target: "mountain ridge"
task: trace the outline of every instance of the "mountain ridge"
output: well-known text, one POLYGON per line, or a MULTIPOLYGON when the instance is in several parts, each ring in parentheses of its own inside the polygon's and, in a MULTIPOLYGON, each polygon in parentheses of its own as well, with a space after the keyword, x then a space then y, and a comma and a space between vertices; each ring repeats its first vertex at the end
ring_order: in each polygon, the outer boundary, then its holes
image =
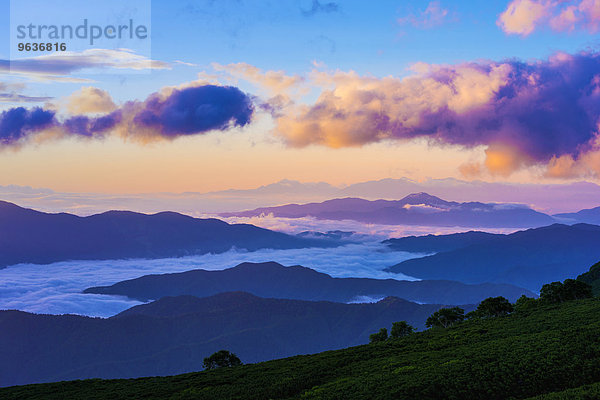
MULTIPOLYGON (((536 292, 544 283, 561 280, 584 272, 600 258, 600 226, 580 223, 572 225, 556 224, 539 228, 533 228, 504 235, 500 234, 488 236, 482 240, 471 242, 461 246, 459 240, 446 249, 440 247, 441 240, 461 238, 460 234, 445 235, 438 238, 427 236, 413 238, 410 246, 405 241, 403 249, 413 249, 419 246, 441 251, 435 254, 419 258, 407 260, 385 269, 390 272, 398 272, 422 279, 445 279, 451 278, 465 283, 498 282, 510 283, 536 292)), ((403 239, 395 239, 387 245, 403 243, 403 239)), ((463 234, 462 238, 469 238, 463 234)))
POLYGON ((599 343, 598 329, 600 310, 600 302, 597 298, 546 305, 542 304, 516 311, 510 316, 471 320, 446 329, 438 328, 396 339, 338 350, 259 363, 174 376, 115 380, 89 380, 22 386, 0 389, 0 397, 10 399, 34 398, 39 399, 88 399, 91 395, 99 399, 183 399, 188 398, 212 400, 218 398, 252 399, 333 398, 387 399, 394 398, 429 399, 452 398, 470 400, 488 399, 501 400, 508 398, 536 400, 549 399, 593 399, 600 393, 599 343))
POLYGON ((226 347, 234 352, 246 362, 253 362, 336 349, 367 343, 373 330, 403 319, 422 329, 427 317, 443 305, 421 305, 401 299, 388 299, 379 303, 357 304, 262 298, 246 293, 235 292, 203 298, 189 296, 164 298, 152 303, 136 306, 108 319, 68 315, 40 315, 17 311, 0 311, 0 352, 3 356, 0 362, 0 386, 89 378, 128 378, 144 376, 168 375, 201 370, 203 358, 226 347))
POLYGON ((489 296, 503 296, 513 301, 522 295, 535 296, 532 292, 512 285, 494 284, 467 285, 455 281, 445 280, 412 282, 389 279, 353 278, 334 278, 326 274, 298 265, 286 267, 276 262, 254 263, 247 262, 221 271, 210 271, 199 269, 179 273, 147 275, 134 279, 122 281, 110 286, 86 288, 83 293, 121 295, 144 301, 153 300, 168 296, 192 295, 198 297, 210 296, 223 292, 242 291, 266 298, 295 299, 309 301, 330 301, 346 303, 366 298, 375 299, 390 296, 394 296, 421 303, 465 304, 478 302, 489 296))
POLYGON ((85 217, 64 213, 51 214, 21 207, 9 202, 0 201, 0 268, 21 263, 46 264, 59 261, 74 260, 95 260, 131 258, 153 258, 176 257, 212 252, 219 253, 227 251, 234 247, 251 251, 263 248, 287 248, 330 247, 336 245, 335 241, 296 237, 247 224, 229 224, 218 219, 200 219, 173 212, 163 212, 152 214, 145 214, 128 211, 110 211, 85 217))
POLYGON ((324 220, 352 220, 365 223, 371 223, 395 225, 453 226, 499 228, 517 228, 534 227, 547 225, 557 222, 552 216, 537 211, 523 205, 473 202, 460 202, 448 201, 424 192, 410 194, 399 200, 369 200, 353 197, 337 198, 324 201, 302 204, 289 204, 273 207, 263 207, 252 210, 218 214, 223 217, 252 217, 271 214, 276 217, 293 218, 313 217, 324 220))

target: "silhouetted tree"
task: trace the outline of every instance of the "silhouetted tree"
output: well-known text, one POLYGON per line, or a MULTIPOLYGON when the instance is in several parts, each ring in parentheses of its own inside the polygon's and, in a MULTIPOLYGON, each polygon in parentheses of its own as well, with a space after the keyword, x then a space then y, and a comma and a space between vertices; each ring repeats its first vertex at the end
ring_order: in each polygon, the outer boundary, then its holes
POLYGON ((426 323, 426 327, 441 327, 446 328, 451 326, 456 323, 465 320, 464 309, 457 307, 453 307, 451 308, 442 308, 435 312, 429 317, 427 318, 426 323))
POLYGON ((381 342, 387 340, 388 336, 388 333, 386 328, 382 328, 376 333, 372 334, 369 336, 371 344, 372 343, 377 342, 381 342))
POLYGON ((393 323, 391 328, 390 337, 394 338, 398 338, 409 335, 409 334, 413 333, 414 329, 414 328, 405 321, 399 321, 393 323))
POLYGON ((520 296, 515 303, 514 308, 517 311, 522 311, 533 308, 538 304, 536 299, 528 297, 524 295, 520 296))
POLYGON ((241 360, 233 353, 226 350, 221 350, 214 353, 210 356, 204 359, 204 368, 208 370, 217 368, 237 366, 242 364, 241 360))
POLYGON ((505 298, 501 296, 496 297, 490 297, 483 300, 478 306, 475 312, 476 316, 483 318, 496 317, 508 314, 514 311, 513 305, 505 298))
POLYGON ((540 293, 540 300, 551 303, 560 303, 565 301, 581 299, 593 297, 592 291, 592 287, 588 284, 580 280, 566 279, 563 283, 559 282, 553 282, 542 286, 540 293))
POLYGON ((588 272, 582 274, 577 277, 577 280, 582 281, 590 285, 591 285, 593 294, 596 295, 600 295, 600 261, 591 267, 588 272))

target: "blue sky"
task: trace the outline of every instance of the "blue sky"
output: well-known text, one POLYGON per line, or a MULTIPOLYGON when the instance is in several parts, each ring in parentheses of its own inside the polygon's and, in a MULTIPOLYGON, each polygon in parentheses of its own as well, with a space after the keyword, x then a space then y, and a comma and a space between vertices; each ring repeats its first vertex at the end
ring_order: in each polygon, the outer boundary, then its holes
MULTIPOLYGON (((405 76, 408 72, 406 68, 417 62, 448 64, 486 59, 500 61, 510 57, 525 60, 546 58, 557 51, 572 53, 588 48, 597 48, 599 36, 583 32, 564 33, 543 29, 525 38, 515 35, 507 35, 497 26, 496 21, 509 1, 440 1, 440 6, 448 10, 448 14, 441 23, 430 27, 414 26, 409 20, 403 23, 398 20, 412 16, 419 20, 429 1, 392 1, 382 0, 370 5, 360 1, 336 1, 336 10, 318 11, 308 15, 313 6, 312 0, 254 1, 233 0, 213 1, 153 0, 152 5, 152 58, 169 62, 179 60, 207 68, 214 62, 222 64, 245 62, 263 69, 279 69, 291 73, 303 73, 311 69, 313 61, 324 62, 330 69, 353 70, 361 74, 405 76)), ((142 97, 155 90, 144 77, 126 76, 128 83, 127 93, 119 93, 123 77, 103 76, 102 83, 114 91, 112 96, 126 100, 134 93, 142 97)), ((171 71, 152 71, 152 80, 158 87, 193 79, 198 69, 176 64, 171 71)), ((0 57, 9 58, 8 14, 9 0, 2 0, 2 43, 0 57)), ((48 14, 64 12, 58 7, 48 7, 48 14)), ((69 91, 68 87, 51 89, 69 91)), ((330 1, 320 1, 325 7, 330 1)))
POLYGON ((428 28, 414 27, 409 21, 401 25, 397 20, 414 14, 418 19, 429 3, 425 1, 378 1, 369 5, 362 1, 339 1, 337 11, 318 12, 306 17, 301 11, 311 9, 312 1, 289 1, 249 2, 224 0, 217 2, 195 2, 193 7, 187 1, 153 2, 153 56, 162 59, 179 58, 192 63, 205 64, 216 61, 226 63, 243 61, 266 69, 283 69, 290 72, 302 72, 309 68, 312 60, 322 61, 330 67, 344 70, 353 69, 360 73, 370 73, 377 76, 402 74, 405 68, 414 62, 451 63, 481 59, 501 60, 507 58, 544 58, 557 50, 574 52, 597 43, 598 38, 585 33, 556 33, 546 30, 534 33, 526 38, 506 35, 495 23, 508 2, 498 1, 446 1, 439 4, 448 9, 449 15, 438 25, 428 28))

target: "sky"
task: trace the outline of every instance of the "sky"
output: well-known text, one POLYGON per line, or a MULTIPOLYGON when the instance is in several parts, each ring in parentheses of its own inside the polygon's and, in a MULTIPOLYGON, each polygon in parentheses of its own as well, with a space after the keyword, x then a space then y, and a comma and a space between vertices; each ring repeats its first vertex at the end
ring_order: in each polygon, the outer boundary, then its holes
POLYGON ((600 0, 420 1, 339 1, 319 0, 245 1, 241 0, 167 1, 132 0, 124 5, 112 0, 93 5, 72 1, 0 0, 0 185, 18 185, 81 193, 207 192, 230 189, 250 189, 285 179, 343 185, 388 178, 431 179, 455 178, 468 181, 567 184, 579 181, 600 183, 600 139, 597 132, 600 113, 600 57, 599 53, 600 0), (67 43, 66 51, 18 52, 18 44, 41 42, 32 36, 18 37, 18 25, 80 25, 84 19, 103 28, 131 21, 146 27, 147 37, 112 40, 100 37, 94 45, 85 40, 45 38, 44 42, 67 43))

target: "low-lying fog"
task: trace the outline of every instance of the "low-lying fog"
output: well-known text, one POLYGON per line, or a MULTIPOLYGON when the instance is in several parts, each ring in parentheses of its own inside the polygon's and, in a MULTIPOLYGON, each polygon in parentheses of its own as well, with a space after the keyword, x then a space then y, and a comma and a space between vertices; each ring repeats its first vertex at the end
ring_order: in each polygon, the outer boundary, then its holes
POLYGON ((404 275, 383 272, 384 268, 420 255, 401 252, 392 252, 377 241, 358 244, 351 244, 335 248, 321 249, 317 248, 286 250, 264 250, 253 252, 248 252, 233 250, 220 254, 211 254, 181 258, 141 260, 78 261, 60 262, 47 265, 22 264, 0 269, 0 309, 14 309, 36 313, 59 314, 68 313, 102 317, 109 317, 141 302, 117 296, 110 296, 80 293, 84 289, 91 286, 110 285, 123 280, 135 278, 148 274, 156 274, 188 271, 193 269, 222 270, 246 261, 255 262, 275 261, 287 266, 292 265, 302 265, 336 277, 354 277, 391 278, 409 280, 415 279, 404 275))

